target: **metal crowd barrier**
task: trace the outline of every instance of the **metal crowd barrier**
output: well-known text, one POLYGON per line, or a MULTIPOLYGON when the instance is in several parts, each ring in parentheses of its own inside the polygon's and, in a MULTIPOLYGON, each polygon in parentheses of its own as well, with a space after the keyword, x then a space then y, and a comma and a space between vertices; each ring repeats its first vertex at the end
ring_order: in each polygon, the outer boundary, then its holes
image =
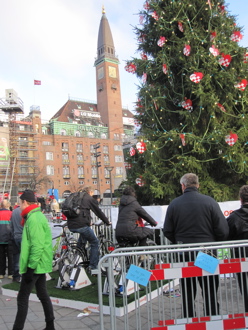
POLYGON ((100 322, 100 329, 123 330, 169 330, 173 329, 182 330, 243 329, 248 326, 248 257, 245 252, 248 247, 248 240, 243 241, 220 242, 174 245, 127 248, 118 249, 100 260, 97 273, 98 277, 98 287, 100 322), (149 280, 143 280, 147 275, 146 270, 150 271, 149 280), (198 266, 194 265, 197 259, 198 266))

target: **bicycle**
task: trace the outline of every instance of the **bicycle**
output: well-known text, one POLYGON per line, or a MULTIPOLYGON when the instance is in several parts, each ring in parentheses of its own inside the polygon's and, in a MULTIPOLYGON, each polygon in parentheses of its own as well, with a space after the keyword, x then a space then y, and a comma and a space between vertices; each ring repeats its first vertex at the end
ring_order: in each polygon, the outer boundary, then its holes
MULTIPOLYGON (((96 227, 96 235, 99 240, 99 258, 103 257, 104 255, 112 252, 115 248, 115 244, 110 240, 105 238, 105 236, 104 231, 100 228, 105 224, 101 221, 99 222, 91 223, 93 224, 91 225, 96 227)), ((85 261, 83 266, 86 268, 89 266, 90 252, 90 246, 89 242, 84 242, 80 237, 77 244, 77 246, 80 250, 84 260, 85 261)), ((105 271, 106 271, 104 267, 101 268, 103 275, 105 271)))

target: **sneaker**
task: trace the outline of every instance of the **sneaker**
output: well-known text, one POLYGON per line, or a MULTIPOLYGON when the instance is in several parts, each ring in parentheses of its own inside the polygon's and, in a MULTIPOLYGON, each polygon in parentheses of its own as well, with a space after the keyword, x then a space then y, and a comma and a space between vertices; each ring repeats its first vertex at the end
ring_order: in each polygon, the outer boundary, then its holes
POLYGON ((8 279, 12 279, 13 277, 13 275, 8 275, 8 279))
POLYGON ((0 279, 3 279, 4 277, 4 275, 0 275, 0 279))
POLYGON ((21 279, 19 276, 18 278, 14 278, 13 277, 12 282, 21 283, 21 279))

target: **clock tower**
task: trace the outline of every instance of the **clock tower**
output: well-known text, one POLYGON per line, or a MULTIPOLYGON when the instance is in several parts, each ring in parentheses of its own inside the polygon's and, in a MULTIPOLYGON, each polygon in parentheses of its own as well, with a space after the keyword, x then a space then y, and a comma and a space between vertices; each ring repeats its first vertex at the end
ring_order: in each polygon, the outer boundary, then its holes
POLYGON ((112 35, 108 21, 103 7, 102 16, 99 28, 97 50, 97 56, 95 61, 96 73, 97 101, 97 106, 99 113, 100 111, 102 121, 109 127, 109 138, 115 140, 121 139, 123 132, 123 121, 121 97, 120 85, 119 68, 118 70, 119 61, 116 55, 112 35))

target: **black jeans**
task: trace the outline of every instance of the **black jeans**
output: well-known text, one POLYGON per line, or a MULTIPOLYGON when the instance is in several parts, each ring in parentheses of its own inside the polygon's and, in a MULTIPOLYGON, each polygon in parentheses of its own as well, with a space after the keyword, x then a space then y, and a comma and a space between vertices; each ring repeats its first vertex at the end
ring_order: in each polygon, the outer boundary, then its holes
POLYGON ((23 330, 28 311, 28 307, 29 297, 32 290, 35 285, 37 295, 42 304, 45 316, 46 323, 54 320, 53 307, 49 296, 47 291, 46 284, 46 274, 33 274, 33 280, 29 283, 25 283, 25 274, 23 274, 19 292, 17 298, 17 306, 18 308, 14 325, 12 330, 23 330))
POLYGON ((196 317, 195 308, 195 303, 194 303, 196 295, 197 287, 197 281, 199 281, 199 284, 202 290, 202 294, 204 302, 204 316, 217 315, 219 314, 219 304, 217 300, 217 293, 219 285, 219 275, 212 275, 214 276, 209 276, 186 278, 180 280, 181 286, 181 290, 183 305, 183 318, 190 317, 196 317))
MULTIPOLYGON (((204 303, 204 316, 219 315, 219 304, 217 298, 217 293, 219 285, 219 275, 209 275, 211 276, 194 277, 181 279, 180 282, 181 286, 181 290, 183 309, 183 318, 187 318, 187 317, 191 318, 196 316, 195 304, 195 300, 197 289, 197 281, 202 289, 202 295, 204 303)), ((184 258, 180 257, 180 261, 195 261, 197 254, 197 252, 193 252, 189 253, 185 253, 184 258)), ((211 252, 215 255, 218 253, 215 249, 211 252)))
POLYGON ((6 262, 8 258, 8 275, 12 275, 13 273, 13 259, 12 244, 10 243, 8 244, 0 244, 0 275, 5 275, 6 273, 7 264, 6 262))

